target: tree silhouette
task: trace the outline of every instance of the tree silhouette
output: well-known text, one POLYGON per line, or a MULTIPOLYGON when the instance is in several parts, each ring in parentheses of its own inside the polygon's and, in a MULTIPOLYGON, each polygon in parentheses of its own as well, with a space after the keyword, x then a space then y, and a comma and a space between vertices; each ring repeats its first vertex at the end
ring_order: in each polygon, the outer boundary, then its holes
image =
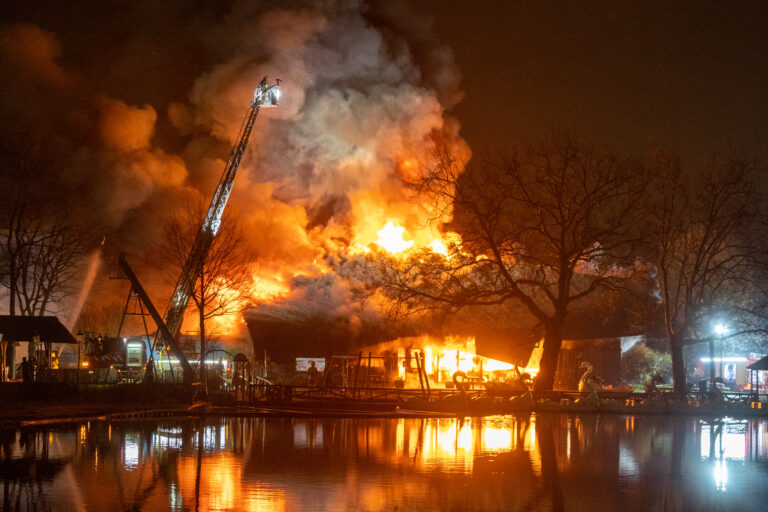
POLYGON ((443 308, 454 311, 470 306, 491 306, 517 300, 538 321, 544 340, 543 356, 534 389, 541 391, 552 388, 566 321, 573 306, 601 289, 618 287, 636 273, 635 257, 645 232, 636 228, 641 225, 639 201, 647 184, 638 164, 565 138, 539 147, 516 148, 506 155, 470 164, 466 172, 445 148, 438 148, 420 183, 420 191, 432 199, 437 218, 452 218, 443 228, 460 233, 450 246, 448 257, 432 253, 417 254, 405 262, 392 260, 384 273, 381 284, 400 311, 412 312, 432 308, 443 308))
MULTIPOLYGON (((96 240, 78 219, 65 199, 65 194, 49 180, 57 174, 56 159, 45 145, 29 136, 21 134, 3 141, 0 145, 0 195, 3 199, 3 206, 0 210, 0 285, 8 290, 8 310, 11 315, 42 316, 53 311, 57 312, 63 307, 63 301, 74 292, 73 282, 81 273, 84 255, 96 244, 96 240)), ((0 368, 5 366, 8 342, 4 341, 0 343, 0 368)), ((7 359, 13 359, 12 349, 7 359)), ((0 379, 4 379, 4 372, 0 372, 0 379)))
POLYGON ((705 169, 685 170, 678 160, 668 155, 658 155, 650 167, 653 182, 645 201, 647 224, 652 228, 648 257, 655 267, 660 294, 663 324, 671 349, 675 392, 682 394, 685 390, 685 370, 683 347, 690 344, 713 340, 712 322, 724 316, 734 323, 740 316, 743 321, 740 327, 731 325, 731 335, 748 330, 746 320, 750 311, 757 312, 761 308, 754 299, 759 295, 754 276, 762 252, 759 247, 764 229, 764 199, 755 180, 756 165, 744 160, 731 160, 705 169))
POLYGON ((97 243, 76 220, 66 203, 47 181, 55 172, 56 163, 43 144, 22 137, 13 143, 3 145, 0 152, 0 194, 3 198, 3 207, 0 211, 0 284, 8 289, 10 315, 42 316, 61 305, 61 301, 75 291, 71 284, 81 271, 82 256, 97 243))
MULTIPOLYGON (((201 381, 205 383, 204 360, 206 349, 206 320, 225 315, 231 315, 241 312, 250 299, 249 286, 252 282, 252 258, 243 242, 244 235, 241 227, 228 208, 223 216, 221 226, 214 239, 206 260, 197 275, 197 285, 191 298, 197 307, 200 333, 201 353, 201 381)), ((189 203, 185 209, 171 214, 167 217, 161 251, 163 258, 175 271, 168 273, 168 282, 175 284, 179 274, 182 270, 206 211, 203 203, 189 203)))

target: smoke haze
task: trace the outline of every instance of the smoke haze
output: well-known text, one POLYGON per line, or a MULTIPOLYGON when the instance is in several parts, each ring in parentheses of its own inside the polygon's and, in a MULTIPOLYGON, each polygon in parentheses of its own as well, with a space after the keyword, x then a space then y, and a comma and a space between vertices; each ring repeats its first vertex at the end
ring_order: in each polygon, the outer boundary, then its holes
MULTIPOLYGON (((70 191, 63 207, 87 217, 95 232, 104 233, 115 250, 126 251, 152 286, 159 309, 171 292, 161 285, 153 264, 164 214, 194 198, 210 199, 259 80, 264 76, 283 79, 280 108, 261 111, 229 202, 243 224, 257 270, 254 297, 258 307, 249 314, 290 317, 295 314, 347 319, 352 330, 375 320, 381 312, 364 297, 362 281, 333 272, 339 253, 352 246, 369 244, 389 219, 413 231, 424 227, 429 212, 409 195, 406 185, 436 141, 447 143, 466 160, 470 151, 459 135, 459 124, 445 112, 461 99, 460 78, 449 49, 436 43, 427 21, 410 12, 405 3, 348 1, 244 2, 154 3, 109 4, 90 9, 59 5, 7 6, 0 32, 0 70, 7 76, 0 85, 0 114, 11 122, 3 123, 4 140, 14 140, 11 133, 30 132, 62 163, 53 169, 47 184, 70 191), (264 284, 286 288, 280 293, 259 292, 264 284)), ((102 276, 96 283, 90 303, 106 300, 117 289, 102 276)))

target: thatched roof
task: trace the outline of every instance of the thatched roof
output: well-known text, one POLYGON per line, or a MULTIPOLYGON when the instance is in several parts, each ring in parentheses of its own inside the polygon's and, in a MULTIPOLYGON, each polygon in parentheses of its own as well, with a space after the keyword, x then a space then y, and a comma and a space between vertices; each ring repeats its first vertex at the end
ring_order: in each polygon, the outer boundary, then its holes
POLYGON ((20 316, 0 315, 0 333, 3 341, 11 341, 15 342, 24 341, 28 342, 33 340, 33 336, 39 336, 41 342, 64 343, 74 344, 78 342, 62 323, 54 316, 20 316))

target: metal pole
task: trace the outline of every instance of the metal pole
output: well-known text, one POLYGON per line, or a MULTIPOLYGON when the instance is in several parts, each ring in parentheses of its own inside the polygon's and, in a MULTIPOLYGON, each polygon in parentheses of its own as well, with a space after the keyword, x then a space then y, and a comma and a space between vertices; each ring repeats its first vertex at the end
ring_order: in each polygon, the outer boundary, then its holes
POLYGON ((81 350, 82 338, 85 336, 81 333, 77 333, 78 341, 77 363, 76 372, 76 383, 78 386, 80 382, 81 360, 81 350))
POLYGON ((759 401, 759 390, 757 376, 757 371, 751 371, 751 385, 752 391, 754 395, 754 401, 759 401))
POLYGON ((722 336, 719 337, 720 351, 720 358, 719 371, 719 375, 724 382, 725 380, 723 371, 724 371, 723 357, 724 357, 723 343, 722 336))
POLYGON ((423 395, 426 397, 426 394, 422 377, 421 364, 420 357, 417 355, 416 359, 418 376, 419 376, 420 386, 423 395))
POLYGON ((327 359, 324 371, 323 379, 321 389, 321 398, 325 388, 328 381, 334 355, 333 357, 332 353, 328 359, 327 359))
MULTIPOLYGON (((0 355, 2 355, 2 359, 0 367, 0 381, 4 382, 7 380, 6 376, 7 348, 8 344, 3 342, 3 333, 0 333, 0 355)), ((11 365, 13 364, 11 361, 11 365)))
POLYGON ((370 388, 370 378, 371 358, 371 352, 369 352, 368 357, 368 362, 366 376, 366 387, 368 390, 369 396, 372 394, 370 388))
POLYGON ((184 380, 185 383, 191 383, 194 377, 194 372, 186 358, 180 346, 164 321, 152 303, 143 287, 122 254, 119 256, 119 263, 123 271, 132 283, 134 290, 146 307, 156 324, 165 341, 178 358, 183 370, 184 380))
POLYGON ((128 292, 128 296, 126 300, 124 310, 117 330, 116 337, 119 338, 121 333, 122 329, 131 299, 134 294, 132 285, 131 285, 128 292))
POLYGON ((358 380, 359 372, 362 360, 362 352, 360 351, 358 356, 358 360, 357 365, 355 371, 355 375, 353 389, 353 398, 356 398, 355 397, 358 392, 358 380))
POLYGON ((422 370, 424 374, 424 381, 426 385, 427 393, 427 398, 429 399, 431 394, 431 390, 428 376, 426 370, 425 360, 425 356, 424 353, 420 353, 420 356, 422 360, 421 367, 422 370))

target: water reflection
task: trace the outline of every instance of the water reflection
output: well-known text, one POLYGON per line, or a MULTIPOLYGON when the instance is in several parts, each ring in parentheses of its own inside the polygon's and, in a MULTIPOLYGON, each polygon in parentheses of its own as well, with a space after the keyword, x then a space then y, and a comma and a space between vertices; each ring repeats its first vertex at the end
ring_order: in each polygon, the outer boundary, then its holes
POLYGON ((221 418, 109 424, 95 421, 72 428, 0 432, 0 473, 3 479, 2 510, 428 510, 662 510, 666 511, 762 509, 768 498, 768 434, 765 420, 706 421, 690 418, 542 415, 460 419, 221 418))

